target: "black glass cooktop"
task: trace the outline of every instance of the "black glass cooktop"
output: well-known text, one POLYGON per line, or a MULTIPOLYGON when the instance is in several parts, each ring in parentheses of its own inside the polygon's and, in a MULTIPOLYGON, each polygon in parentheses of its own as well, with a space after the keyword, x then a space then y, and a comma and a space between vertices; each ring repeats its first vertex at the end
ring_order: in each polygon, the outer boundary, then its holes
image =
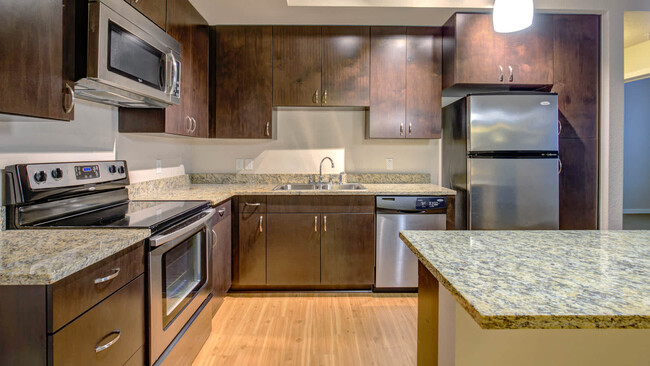
POLYGON ((194 215, 210 207, 209 201, 129 201, 112 207, 89 212, 36 225, 41 228, 149 228, 153 233, 179 221, 194 215))

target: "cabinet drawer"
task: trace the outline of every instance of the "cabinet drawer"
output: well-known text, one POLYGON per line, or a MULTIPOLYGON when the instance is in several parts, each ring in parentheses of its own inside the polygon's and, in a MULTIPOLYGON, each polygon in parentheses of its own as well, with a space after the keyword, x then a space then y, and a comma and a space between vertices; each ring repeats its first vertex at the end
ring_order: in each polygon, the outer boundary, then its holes
POLYGON ((78 316, 113 293, 136 277, 144 272, 144 246, 142 242, 103 261, 89 267, 52 285, 52 324, 48 327, 48 331, 53 332, 59 329, 78 316))
POLYGON ((125 287, 52 336, 51 335, 53 365, 124 365, 145 343, 144 310, 144 275, 141 275, 125 287), (111 345, 102 350, 98 347, 111 345))
POLYGON ((283 196, 267 196, 267 212, 272 213, 316 213, 320 211, 321 196, 311 196, 289 195, 283 196))
POLYGON ((239 199, 239 213, 266 213, 266 196, 240 196, 239 199))
POLYGON ((322 196, 321 207, 321 213, 374 213, 375 207, 374 196, 351 195, 347 196, 331 195, 333 196, 322 196))

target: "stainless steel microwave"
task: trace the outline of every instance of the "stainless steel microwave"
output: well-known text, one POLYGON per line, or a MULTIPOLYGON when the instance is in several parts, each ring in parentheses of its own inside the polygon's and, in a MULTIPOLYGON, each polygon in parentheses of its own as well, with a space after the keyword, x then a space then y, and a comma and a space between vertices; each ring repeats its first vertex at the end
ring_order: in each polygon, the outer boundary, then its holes
POLYGON ((77 23, 75 72, 76 76, 75 93, 77 97, 101 103, 132 108, 164 108, 170 105, 180 103, 181 61, 181 45, 164 31, 123 0, 84 1, 76 13, 85 15, 77 23))

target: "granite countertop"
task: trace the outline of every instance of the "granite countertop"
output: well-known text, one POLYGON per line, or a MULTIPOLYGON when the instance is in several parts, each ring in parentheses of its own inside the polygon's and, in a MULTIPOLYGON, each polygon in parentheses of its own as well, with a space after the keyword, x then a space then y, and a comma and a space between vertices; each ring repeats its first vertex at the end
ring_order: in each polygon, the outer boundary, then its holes
POLYGON ((0 232, 0 285, 47 285, 55 282, 100 261, 149 237, 151 233, 149 229, 91 229, 87 230, 13 230, 0 232))
POLYGON ((483 329, 558 328, 569 329, 586 328, 623 328, 650 329, 650 231, 407 231, 403 231, 399 235, 421 261, 483 329))
POLYGON ((322 190, 288 191, 273 191, 277 184, 193 184, 164 189, 155 189, 139 192, 130 191, 130 198, 136 200, 210 200, 213 204, 217 204, 237 195, 374 195, 455 195, 455 191, 432 184, 362 184, 368 189, 364 191, 348 190, 332 191, 322 190))

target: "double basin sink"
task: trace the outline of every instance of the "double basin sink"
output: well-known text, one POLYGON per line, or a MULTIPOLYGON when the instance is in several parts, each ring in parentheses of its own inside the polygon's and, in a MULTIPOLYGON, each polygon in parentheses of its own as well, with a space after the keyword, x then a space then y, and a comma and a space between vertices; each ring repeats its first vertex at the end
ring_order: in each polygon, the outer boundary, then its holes
POLYGON ((277 191, 302 191, 317 190, 340 191, 344 190, 357 191, 365 191, 368 189, 361 184, 357 183, 336 184, 322 183, 310 183, 306 184, 302 183, 303 184, 282 184, 277 186, 272 190, 277 191))

